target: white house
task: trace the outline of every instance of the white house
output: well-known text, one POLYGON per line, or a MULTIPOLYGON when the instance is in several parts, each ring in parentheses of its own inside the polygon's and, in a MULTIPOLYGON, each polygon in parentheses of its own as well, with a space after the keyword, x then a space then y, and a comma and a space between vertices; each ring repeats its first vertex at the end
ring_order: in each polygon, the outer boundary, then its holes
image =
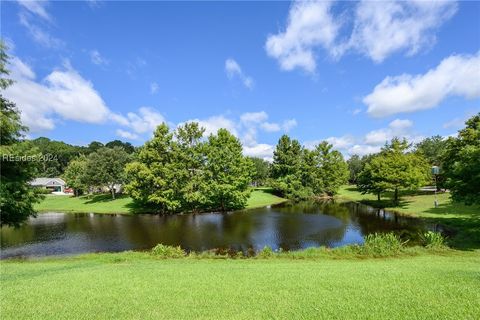
POLYGON ((32 186, 41 188, 50 189, 54 192, 64 192, 66 183, 63 179, 59 178, 37 178, 30 182, 32 186))

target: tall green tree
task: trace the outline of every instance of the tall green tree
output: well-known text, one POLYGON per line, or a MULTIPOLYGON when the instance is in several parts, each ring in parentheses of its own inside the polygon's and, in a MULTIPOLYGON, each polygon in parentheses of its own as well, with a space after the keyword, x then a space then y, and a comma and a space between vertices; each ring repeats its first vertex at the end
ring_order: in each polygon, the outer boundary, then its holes
POLYGON ((434 136, 430 137, 424 139, 420 142, 415 145, 415 151, 422 154, 429 163, 433 166, 441 166, 442 164, 443 154, 447 145, 447 141, 443 137, 439 135, 434 136))
POLYGON ((205 176, 205 165, 206 161, 205 148, 205 144, 202 139, 205 129, 200 127, 198 123, 194 122, 190 122, 176 128, 174 135, 176 139, 173 144, 172 153, 173 162, 172 169, 174 172, 174 183, 179 195, 182 207, 186 210, 196 212, 200 210, 206 204, 206 197, 203 191, 207 182, 205 176))
POLYGON ((305 163, 303 163, 305 152, 301 145, 297 140, 293 139, 286 135, 283 135, 279 140, 276 146, 273 157, 273 162, 271 166, 271 170, 272 186, 276 192, 285 197, 296 200, 306 199, 312 195, 312 191, 302 179, 303 178, 310 178, 304 174, 302 177, 302 167, 305 167, 305 163))
POLYGON ((357 183, 357 180, 359 175, 363 168, 364 164, 362 160, 359 156, 355 154, 350 157, 347 161, 347 163, 349 171, 349 182, 353 184, 357 183))
POLYGON ((225 129, 219 129, 216 135, 209 135, 206 147, 206 153, 207 159, 205 169, 207 182, 205 191, 208 207, 214 209, 224 211, 245 208, 250 192, 248 188, 254 171, 254 166, 250 159, 244 156, 242 152, 242 146, 239 140, 225 129))
POLYGON ((256 157, 250 157, 250 159, 254 165, 255 169, 255 172, 252 178, 252 183, 256 186, 261 186, 265 185, 270 173, 270 163, 267 161, 263 159, 256 157))
MULTIPOLYGON (((33 204, 41 199, 41 195, 36 192, 36 190, 29 185, 29 181, 34 179, 38 170, 38 167, 34 157, 38 155, 38 150, 33 149, 30 145, 22 141, 23 133, 28 129, 21 123, 19 111, 14 103, 4 98, 0 92, 0 182, 0 225, 7 225, 18 226, 30 216, 35 216, 33 204)), ((0 40, 0 86, 1 92, 14 82, 7 77, 9 73, 6 66, 8 59, 5 45, 0 40)))
POLYGON ((140 148, 137 159, 126 166, 127 183, 125 187, 126 192, 137 202, 143 205, 151 205, 154 210, 164 213, 178 211, 181 207, 181 201, 175 196, 176 192, 171 182, 175 177, 171 170, 173 159, 172 155, 173 141, 173 135, 166 124, 163 123, 156 128, 153 138, 146 142, 144 146, 140 148))
POLYGON ((87 182, 91 185, 101 187, 107 186, 110 191, 113 199, 115 199, 115 185, 124 183, 125 179, 124 171, 126 165, 129 161, 129 156, 124 149, 120 147, 108 148, 99 148, 97 152, 91 153, 88 157, 86 168, 86 172, 87 182))
POLYGON ((443 164, 443 170, 446 180, 446 187, 450 189, 454 201, 461 201, 467 204, 480 203, 480 113, 466 121, 466 127, 458 132, 458 137, 454 138, 449 138, 447 142, 446 152, 442 158, 443 164))
POLYGON ((341 153, 336 150, 332 150, 333 146, 325 141, 323 141, 315 147, 315 164, 314 171, 316 176, 318 177, 316 182, 312 187, 315 194, 325 194, 332 196, 338 192, 339 187, 347 182, 349 174, 348 167, 341 153))
POLYGON ((75 196, 78 196, 84 192, 88 189, 87 165, 88 162, 86 157, 83 155, 75 159, 71 160, 67 166, 63 175, 63 178, 69 187, 73 188, 75 196))
POLYGON ((394 202, 398 205, 399 197, 399 191, 404 190, 416 190, 423 185, 431 181, 430 171, 430 167, 425 158, 421 155, 407 151, 409 145, 407 141, 394 138, 391 143, 386 145, 378 155, 373 157, 365 166, 359 179, 359 187, 362 192, 366 192, 379 194, 379 192, 390 191, 394 192, 394 202))

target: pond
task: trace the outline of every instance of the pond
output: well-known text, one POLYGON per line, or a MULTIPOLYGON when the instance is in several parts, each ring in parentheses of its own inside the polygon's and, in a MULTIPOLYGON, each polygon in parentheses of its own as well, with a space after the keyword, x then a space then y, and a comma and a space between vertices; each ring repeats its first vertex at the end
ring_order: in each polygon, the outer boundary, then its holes
POLYGON ((320 246, 335 247, 350 244, 362 244, 364 235, 376 232, 385 232, 394 231, 406 239, 414 240, 420 232, 432 228, 418 219, 403 217, 396 214, 357 203, 335 203, 331 202, 319 203, 303 202, 297 204, 287 203, 270 207, 226 213, 189 214, 168 216, 154 215, 122 215, 56 213, 48 213, 40 214, 17 229, 6 227, 1 228, 1 258, 18 257, 31 257, 55 255, 68 255, 92 252, 114 252, 128 250, 142 250, 149 249, 159 243, 175 246, 179 245, 186 250, 201 251, 217 248, 247 251, 252 249, 257 250, 269 245, 273 249, 295 250, 320 246))

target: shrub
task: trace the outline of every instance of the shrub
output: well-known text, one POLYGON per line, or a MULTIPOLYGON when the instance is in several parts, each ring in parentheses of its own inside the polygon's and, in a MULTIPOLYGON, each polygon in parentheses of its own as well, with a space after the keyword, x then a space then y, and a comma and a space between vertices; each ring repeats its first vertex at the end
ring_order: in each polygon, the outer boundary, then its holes
POLYGON ((385 256, 398 254, 402 250, 404 243, 402 243, 399 237, 393 233, 388 233, 384 234, 378 233, 373 233, 375 234, 370 234, 364 237, 364 246, 359 247, 361 252, 368 255, 379 256, 385 256))
POLYGON ((425 233, 424 233, 422 237, 423 244, 428 248, 442 248, 446 246, 446 242, 445 239, 441 233, 429 231, 425 233))
POLYGON ((258 252, 257 257, 262 258, 270 258, 274 256, 275 254, 275 252, 269 246, 265 246, 263 249, 258 252))
POLYGON ((53 191, 53 189, 39 188, 37 188, 36 191, 37 193, 42 194, 51 194, 53 191))
POLYGON ((185 257, 186 253, 180 246, 175 247, 161 244, 157 244, 151 251, 152 254, 158 257, 163 258, 180 258, 185 257))

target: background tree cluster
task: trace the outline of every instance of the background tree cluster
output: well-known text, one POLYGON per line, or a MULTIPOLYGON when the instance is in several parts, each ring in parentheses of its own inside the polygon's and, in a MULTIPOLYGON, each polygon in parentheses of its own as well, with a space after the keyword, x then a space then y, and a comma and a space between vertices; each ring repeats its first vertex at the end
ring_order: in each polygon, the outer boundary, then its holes
POLYGON ((340 151, 332 150, 332 146, 325 141, 319 144, 312 150, 302 147, 298 141, 287 136, 283 135, 280 139, 274 152, 273 162, 271 166, 271 185, 277 193, 288 198, 296 200, 307 199, 315 195, 334 195, 340 186, 346 183, 349 176, 348 167, 340 151))
POLYGON ((87 156, 82 155, 70 161, 64 172, 63 177, 69 187, 73 188, 76 196, 90 190, 108 188, 114 200, 117 191, 115 187, 124 183, 125 179, 125 174, 124 172, 126 164, 130 161, 131 157, 121 146, 116 146, 112 148, 102 147, 91 153, 87 156))
POLYGON ((418 188, 427 184, 431 181, 430 166, 425 157, 420 154, 413 152, 408 152, 409 145, 407 141, 394 138, 390 143, 385 145, 381 152, 370 157, 366 162, 357 178, 358 189, 364 193, 372 193, 377 195, 380 201, 381 194, 387 191, 393 192, 394 196, 394 202, 398 204, 399 198, 399 191, 404 190, 417 190, 418 188))
POLYGON ((104 144, 100 142, 96 141, 91 142, 88 146, 77 146, 68 144, 62 141, 55 141, 45 137, 41 137, 27 141, 43 155, 48 155, 48 161, 42 161, 39 166, 38 176, 43 177, 58 177, 63 175, 69 162, 81 156, 82 155, 87 156, 92 153, 96 152, 100 149, 105 148, 110 148, 119 147, 129 154, 132 154, 135 150, 134 146, 127 142, 123 142, 119 140, 114 140, 104 144))
POLYGON ((171 132, 165 123, 157 127, 152 140, 148 141, 140 149, 135 161, 128 164, 126 169, 127 179, 126 190, 134 200, 142 205, 150 206, 161 212, 194 212, 206 210, 218 210, 223 211, 241 208, 245 207, 249 194, 249 187, 255 168, 253 162, 242 154, 242 146, 239 140, 225 129, 219 129, 216 135, 211 135, 205 140, 203 136, 205 131, 196 123, 188 123, 171 132))

